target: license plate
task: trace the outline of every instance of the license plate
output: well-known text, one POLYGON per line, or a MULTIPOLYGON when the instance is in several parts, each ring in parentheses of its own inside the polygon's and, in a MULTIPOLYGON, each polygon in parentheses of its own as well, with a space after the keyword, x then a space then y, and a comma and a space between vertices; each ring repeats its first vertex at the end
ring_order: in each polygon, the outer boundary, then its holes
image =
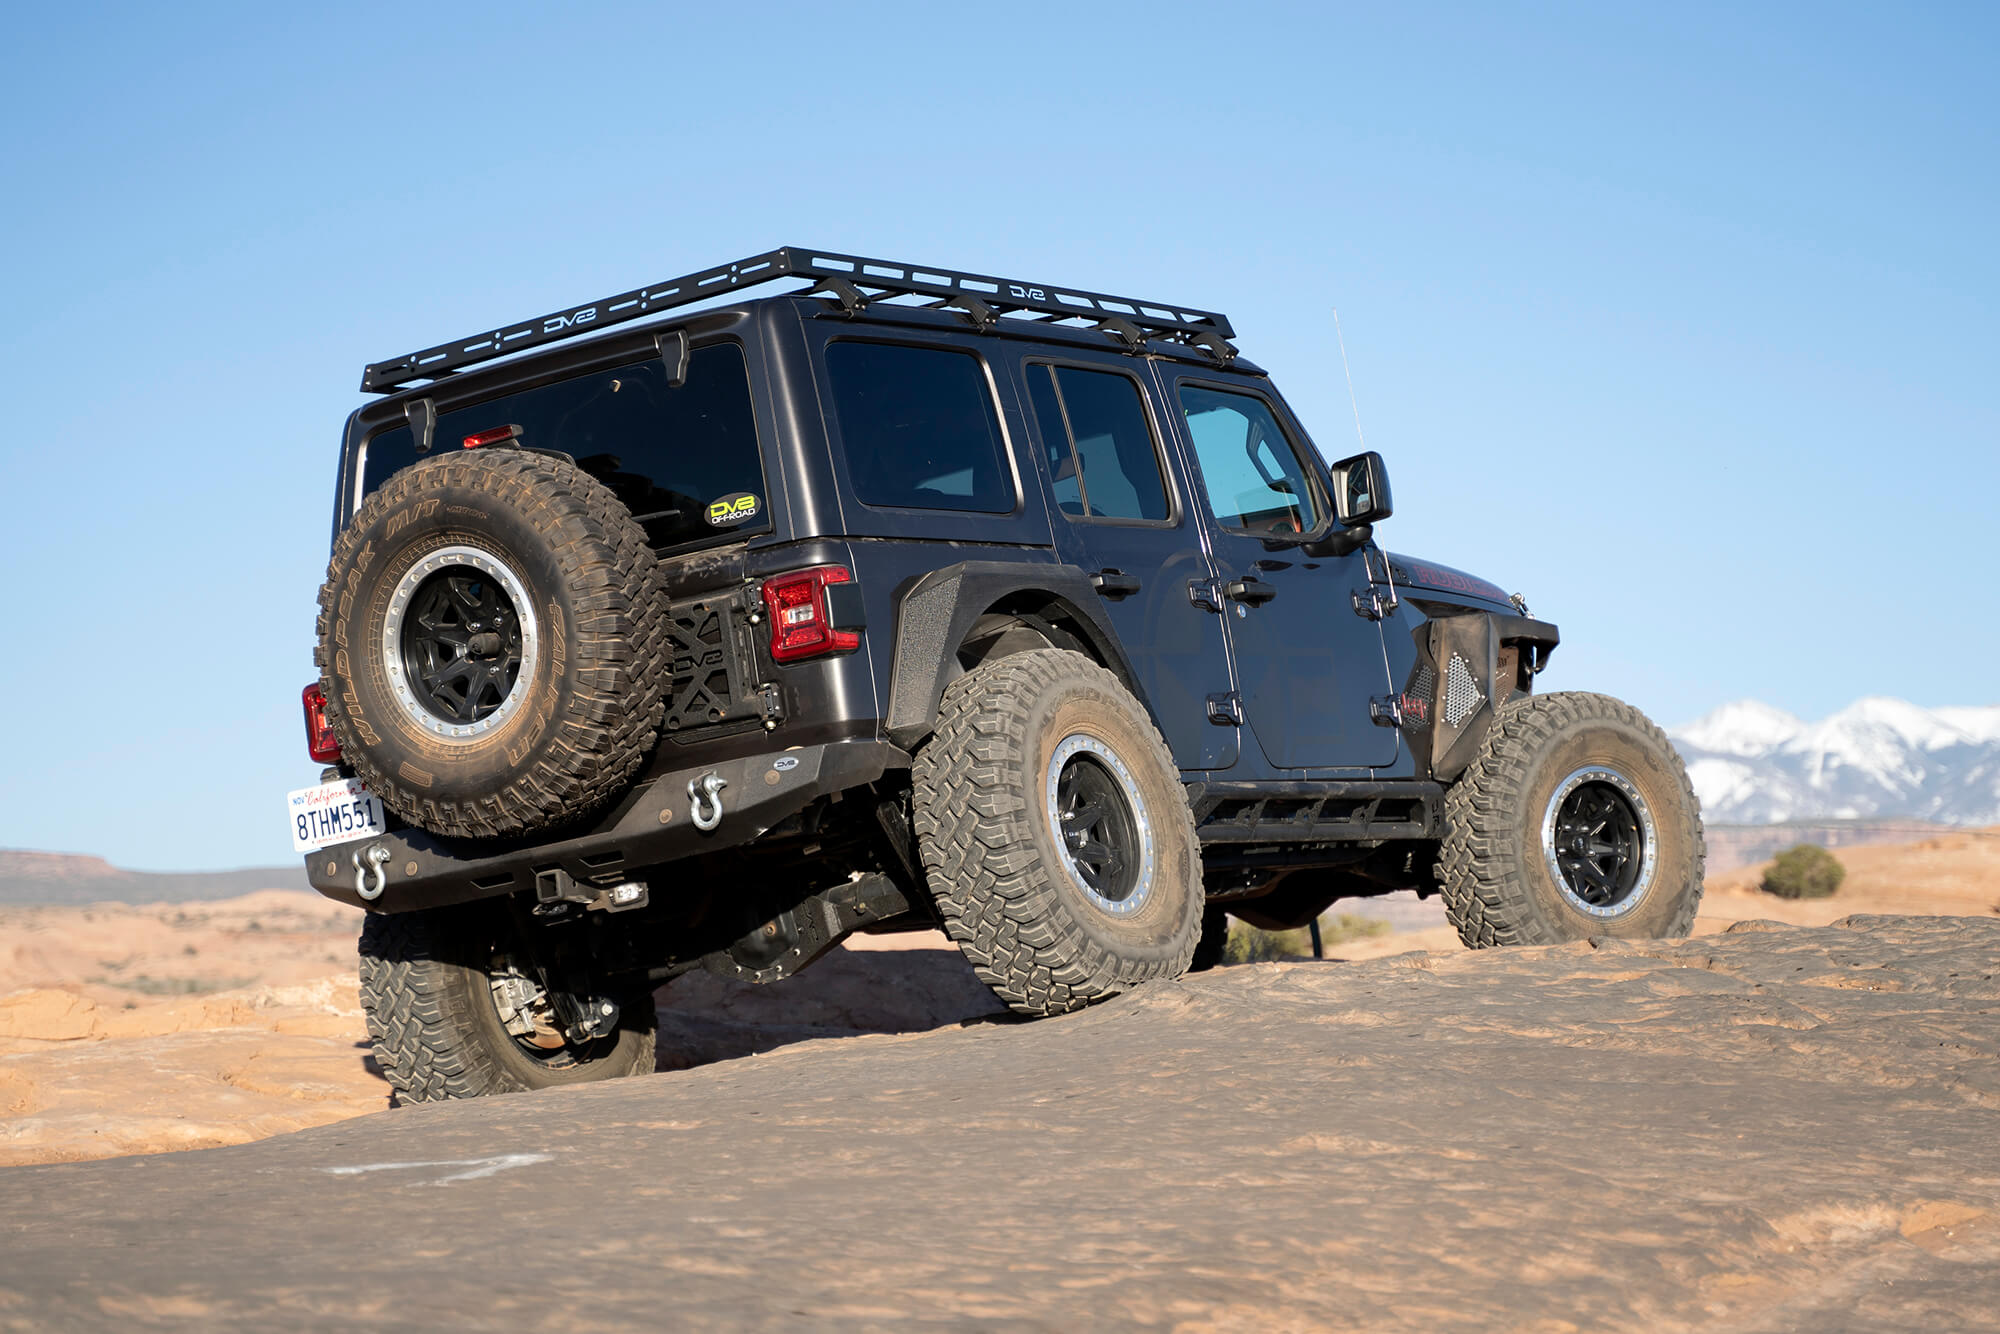
POLYGON ((295 851, 306 852, 386 833, 382 802, 358 778, 326 783, 289 793, 288 803, 295 851))

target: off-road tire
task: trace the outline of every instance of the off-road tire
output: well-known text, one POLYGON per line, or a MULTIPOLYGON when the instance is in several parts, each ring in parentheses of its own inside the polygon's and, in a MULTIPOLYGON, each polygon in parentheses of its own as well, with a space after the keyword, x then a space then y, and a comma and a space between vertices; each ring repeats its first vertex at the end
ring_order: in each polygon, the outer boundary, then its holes
POLYGON ((1680 758, 1665 734, 1637 709, 1597 693, 1566 692, 1513 700, 1501 707, 1471 765, 1446 793, 1444 837, 1437 872, 1448 917, 1468 948, 1560 942, 1598 936, 1637 938, 1685 937, 1691 930, 1702 892, 1705 846, 1699 806, 1680 758), (1547 861, 1542 825, 1560 786, 1574 773, 1599 765, 1623 775, 1642 798, 1654 824, 1652 881, 1630 908, 1612 916, 1594 916, 1567 898, 1547 861))
POLYGON ((360 939, 360 996, 377 1063, 403 1103, 460 1099, 611 1079, 654 1070, 656 1014, 649 993, 637 992, 621 1008, 618 1029, 580 1051, 568 1047, 550 1059, 531 1055, 505 1030, 492 994, 490 963, 508 920, 504 910, 486 903, 389 915, 369 914, 360 939))
POLYGON ((398 473, 368 497, 336 542, 319 600, 316 655, 329 718, 347 764, 398 816, 435 834, 491 838, 533 830, 589 815, 629 784, 654 744, 664 715, 668 654, 662 579, 643 531, 609 489, 565 459, 517 449, 486 449, 436 455, 398 473), (426 557, 449 548, 473 548, 516 576, 536 616, 536 645, 522 665, 521 698, 491 731, 469 739, 436 735, 437 722, 396 697, 382 637, 393 593, 426 557))
POLYGON ((937 730, 916 756, 912 825, 945 929, 986 984, 1015 1011, 1033 1016, 1067 1012, 1152 979, 1177 977, 1187 971, 1200 935, 1202 908, 1201 867, 1193 822, 1173 759, 1147 714, 1113 674, 1077 653, 1035 649, 989 661, 951 683, 944 693, 937 730), (1149 889, 1128 917, 1101 910, 1067 867, 1043 793, 1057 747, 1075 735, 1105 746, 1129 772, 1122 794, 1150 825, 1155 857, 1149 889))
POLYGON ((1188 971, 1194 973, 1211 970, 1220 965, 1226 953, 1229 930, 1229 916, 1220 906, 1211 906, 1204 910, 1201 931, 1188 971))

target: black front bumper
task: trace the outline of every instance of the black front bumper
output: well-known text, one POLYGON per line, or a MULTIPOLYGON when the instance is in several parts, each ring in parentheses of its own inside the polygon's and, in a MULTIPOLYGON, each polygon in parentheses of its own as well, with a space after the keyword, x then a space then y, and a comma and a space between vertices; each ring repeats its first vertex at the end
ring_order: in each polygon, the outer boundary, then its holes
POLYGON ((378 912, 397 913, 533 890, 537 872, 563 870, 579 884, 612 885, 628 878, 628 872, 749 842, 820 797, 877 780, 888 770, 908 767, 911 757, 889 742, 853 739, 722 761, 659 776, 636 787, 590 833, 552 840, 451 840, 412 827, 307 854, 304 861, 311 885, 329 898, 378 912), (698 830, 692 818, 689 787, 712 773, 724 780, 721 822, 711 831, 698 830), (372 848, 387 850, 380 897, 364 899, 356 857, 366 864, 372 848))

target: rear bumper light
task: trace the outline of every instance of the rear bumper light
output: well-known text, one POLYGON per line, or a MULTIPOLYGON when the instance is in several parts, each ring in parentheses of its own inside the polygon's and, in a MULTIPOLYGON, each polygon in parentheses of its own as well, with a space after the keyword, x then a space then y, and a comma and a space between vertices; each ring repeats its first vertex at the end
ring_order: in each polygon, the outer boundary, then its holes
POLYGON ((308 752, 313 761, 323 764, 339 763, 342 757, 339 744, 326 718, 326 701, 320 685, 316 683, 303 688, 302 697, 308 752))
POLYGON ((828 565, 791 572, 764 580, 762 594, 770 629, 769 651, 774 661, 781 664, 858 649, 860 643, 859 602, 844 587, 841 592, 849 596, 829 595, 829 588, 851 584, 852 574, 844 567, 828 565))

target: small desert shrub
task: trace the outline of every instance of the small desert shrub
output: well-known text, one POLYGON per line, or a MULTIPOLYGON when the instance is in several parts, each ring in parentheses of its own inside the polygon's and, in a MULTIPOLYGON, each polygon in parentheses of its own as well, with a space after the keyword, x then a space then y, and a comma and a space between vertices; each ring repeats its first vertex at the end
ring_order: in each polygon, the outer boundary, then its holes
POLYGON ((1845 867, 1823 847, 1811 844, 1800 844, 1779 852, 1763 879, 1760 887, 1765 892, 1787 899, 1821 899, 1833 896, 1844 879, 1845 867))
POLYGON ((1263 930, 1238 921, 1232 922, 1223 957, 1224 964, 1240 964, 1310 957, 1309 933, 1303 929, 1275 932, 1263 930))
POLYGON ((253 979, 237 978, 208 978, 192 977, 158 978, 143 974, 125 979, 116 979, 99 976, 88 978, 91 983, 111 986, 152 996, 192 996, 247 987, 253 979))
MULTIPOLYGON (((1312 957, 1310 929, 1268 932, 1234 920, 1222 959, 1227 965, 1312 957)), ((1385 934, 1391 929, 1388 921, 1340 912, 1323 916, 1320 920, 1323 946, 1328 949, 1340 944, 1385 934)))

